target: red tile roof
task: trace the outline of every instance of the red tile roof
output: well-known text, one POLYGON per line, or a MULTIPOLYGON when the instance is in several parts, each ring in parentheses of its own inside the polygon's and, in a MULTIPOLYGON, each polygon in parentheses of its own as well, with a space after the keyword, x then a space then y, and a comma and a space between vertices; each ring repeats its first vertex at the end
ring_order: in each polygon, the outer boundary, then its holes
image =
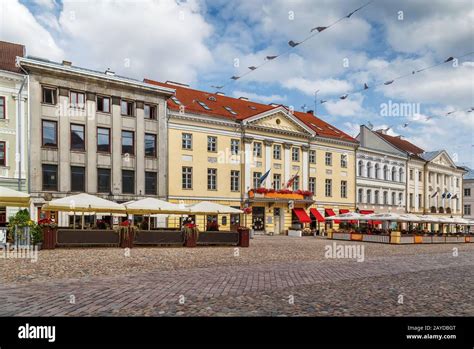
MULTIPOLYGON (((244 99, 235 98, 227 96, 194 89, 174 84, 158 82, 150 79, 144 79, 144 82, 161 86, 173 88, 176 90, 175 96, 188 112, 207 115, 236 121, 240 121, 273 109, 280 107, 280 106, 269 105, 258 103, 244 99), (199 102, 205 103, 210 109, 205 109, 199 102), (226 107, 233 111, 235 114, 226 109, 226 107)), ((319 136, 340 139, 346 141, 357 143, 357 140, 333 126, 325 122, 312 114, 295 111, 293 114, 302 122, 319 136)), ((170 98, 168 101, 168 108, 174 110, 179 110, 179 106, 170 98)))
POLYGON ((395 146, 397 148, 410 154, 418 155, 424 152, 424 150, 406 140, 402 139, 401 136, 392 136, 385 134, 380 131, 376 131, 377 134, 388 142, 395 146))
POLYGON ((0 41, 0 70, 3 70, 15 72, 22 72, 19 68, 15 66, 16 56, 24 56, 25 52, 25 47, 22 45, 12 43, 3 41, 0 41))

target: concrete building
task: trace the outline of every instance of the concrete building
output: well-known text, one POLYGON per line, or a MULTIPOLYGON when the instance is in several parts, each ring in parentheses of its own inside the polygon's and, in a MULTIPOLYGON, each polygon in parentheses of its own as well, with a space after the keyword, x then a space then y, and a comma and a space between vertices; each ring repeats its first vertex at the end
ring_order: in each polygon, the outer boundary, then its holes
MULTIPOLYGON (((174 93, 174 89, 149 84, 115 75, 112 71, 100 72, 77 67, 66 61, 59 63, 33 57, 19 58, 19 64, 29 74, 30 108, 29 153, 29 191, 33 198, 32 217, 39 218, 41 211, 40 207, 45 201, 81 192, 86 192, 119 202, 134 200, 148 195, 161 198, 167 198, 167 142, 167 128, 165 100, 174 93)), ((64 213, 58 219, 59 225, 69 225, 68 215, 64 213)))
POLYGON ((423 214, 430 214, 449 217, 462 215, 462 187, 463 175, 466 171, 461 167, 457 166, 445 150, 432 151, 427 152, 404 139, 400 136, 396 137, 388 135, 384 132, 378 129, 377 133, 384 139, 398 149, 405 152, 408 157, 407 170, 408 168, 406 194, 406 209, 408 213, 423 214))
MULTIPOLYGON (((28 89, 27 78, 15 64, 17 56, 25 56, 25 47, 21 45, 0 41, 0 186, 22 191, 27 191, 27 171, 28 165, 26 155, 28 133, 28 118, 27 120, 28 106, 27 95, 28 89)), ((15 207, 0 207, 0 225, 5 225, 9 217, 15 214, 19 209, 15 207)))
POLYGON ((407 180, 406 182, 408 156, 405 152, 395 147, 381 136, 379 132, 375 132, 364 125, 360 125, 360 134, 356 137, 360 144, 356 155, 357 177, 356 198, 358 210, 362 213, 382 213, 387 212, 402 213, 406 212, 406 192, 407 180))
MULTIPOLYGON (((193 89, 188 86, 171 82, 161 83, 150 80, 145 81, 156 85, 175 89, 177 94, 168 100, 169 126, 169 199, 176 202, 193 203, 203 200, 212 201, 239 208, 247 207, 251 210, 244 218, 244 222, 238 222, 239 216, 223 216, 219 223, 224 231, 242 224, 253 226, 258 231, 280 235, 312 210, 320 218, 342 211, 355 209, 355 151, 358 141, 310 113, 292 111, 287 107, 275 104, 267 105, 250 101, 246 98, 232 98, 219 93, 210 93, 193 89), (278 190, 285 189, 289 181, 291 193, 277 193, 278 190), (268 172, 267 177, 262 181, 263 176, 268 172)), ((217 218, 207 217, 208 222, 217 218)), ((316 217, 312 213, 313 225, 316 217)), ((321 222, 324 229, 324 217, 321 222)))
POLYGON ((467 173, 463 177, 463 217, 467 219, 474 220, 474 170, 470 169, 466 169, 467 173))

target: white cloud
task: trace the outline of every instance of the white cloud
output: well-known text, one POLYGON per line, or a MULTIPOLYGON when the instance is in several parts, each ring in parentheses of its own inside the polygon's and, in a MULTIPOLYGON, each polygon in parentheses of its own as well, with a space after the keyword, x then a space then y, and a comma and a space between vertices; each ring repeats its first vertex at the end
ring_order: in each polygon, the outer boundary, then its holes
POLYGON ((344 92, 349 90, 351 86, 347 81, 343 80, 331 79, 311 80, 303 78, 291 78, 284 82, 283 81, 283 86, 290 89, 295 89, 300 91, 308 95, 313 96, 316 90, 324 91, 325 94, 336 94, 344 92))
POLYGON ((358 118, 367 118, 368 114, 367 113, 362 106, 365 97, 359 94, 349 96, 346 100, 333 100, 327 101, 324 105, 329 114, 335 116, 347 117, 354 116, 358 118))
POLYGON ((26 45, 28 55, 46 56, 48 58, 55 60, 60 60, 63 56, 63 50, 57 44, 51 35, 35 18, 27 8, 16 0, 9 1, 0 1, 0 11, 2 20, 0 22, 0 35, 3 40, 26 45))
POLYGON ((269 95, 262 95, 250 92, 243 91, 239 90, 235 90, 234 92, 233 90, 233 96, 237 98, 240 97, 247 97, 249 100, 261 102, 266 104, 273 103, 283 103, 287 101, 287 97, 286 96, 276 95, 277 94, 269 95))

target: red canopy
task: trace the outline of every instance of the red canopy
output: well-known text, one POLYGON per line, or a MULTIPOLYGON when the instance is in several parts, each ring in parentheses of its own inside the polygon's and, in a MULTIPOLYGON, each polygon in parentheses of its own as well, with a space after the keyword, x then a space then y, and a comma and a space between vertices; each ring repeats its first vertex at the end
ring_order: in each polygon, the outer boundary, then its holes
POLYGON ((301 223, 310 223, 311 221, 311 219, 303 208, 293 208, 293 211, 298 218, 301 223))
POLYGON ((342 214, 351 212, 347 209, 339 209, 339 213, 342 214))
MULTIPOLYGON (((326 211, 325 212, 327 216, 334 216, 336 215, 334 211, 332 210, 334 209, 328 208, 324 210, 326 211)), ((340 220, 334 220, 334 223, 339 224, 340 222, 340 220)))
MULTIPOLYGON (((360 210, 360 214, 371 214, 375 212, 372 210, 360 210)), ((374 225, 378 224, 382 224, 382 222, 380 221, 373 221, 369 220, 368 223, 374 225)))
POLYGON ((315 217, 318 222, 324 222, 325 220, 325 218, 320 214, 318 210, 314 208, 310 208, 310 213, 315 217))

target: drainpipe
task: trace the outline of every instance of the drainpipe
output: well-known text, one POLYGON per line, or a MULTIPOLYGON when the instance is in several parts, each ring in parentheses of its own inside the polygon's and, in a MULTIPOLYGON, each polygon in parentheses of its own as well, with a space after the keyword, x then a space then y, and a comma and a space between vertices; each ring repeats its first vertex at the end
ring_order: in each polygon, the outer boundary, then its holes
MULTIPOLYGON (((21 95, 26 82, 28 86, 27 95, 28 105, 30 100, 29 97, 30 92, 29 75, 27 71, 25 71, 23 67, 19 64, 19 68, 26 74, 20 87, 18 93, 18 120, 17 118, 19 132, 18 139, 19 144, 18 149, 19 149, 18 168, 18 190, 21 191, 21 186, 22 160, 22 117, 21 110, 22 102, 21 95)), ((30 108, 28 108, 28 112, 27 119, 29 122, 30 108)), ((30 183, 28 180, 28 192, 30 192, 30 183)), ((29 151, 28 153, 28 160, 29 158, 29 151)), ((29 172, 29 165, 28 170, 29 172)))

